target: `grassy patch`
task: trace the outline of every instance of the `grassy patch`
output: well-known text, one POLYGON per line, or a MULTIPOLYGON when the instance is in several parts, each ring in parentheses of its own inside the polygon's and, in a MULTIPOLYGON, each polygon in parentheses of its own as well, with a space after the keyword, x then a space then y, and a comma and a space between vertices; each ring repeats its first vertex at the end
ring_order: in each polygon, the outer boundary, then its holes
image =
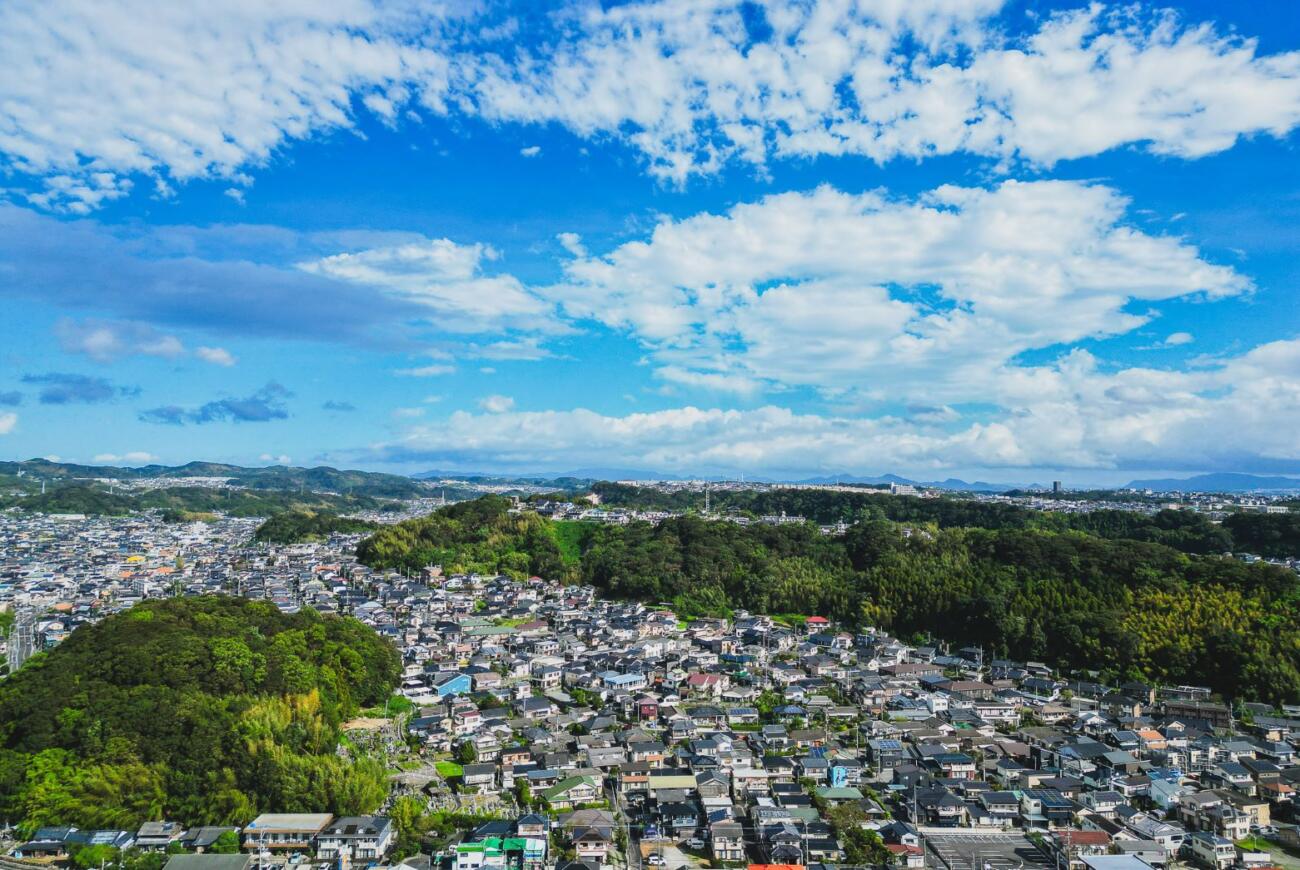
MULTIPOLYGON (((387 717, 393 717, 414 711, 415 706, 410 699, 400 694, 395 694, 387 701, 387 717)), ((368 718, 380 718, 385 717, 385 704, 380 704, 361 711, 360 716, 368 718)))
POLYGON ((566 565, 577 565, 580 561, 583 546, 597 525, 589 522, 557 520, 549 524, 549 530, 560 552, 561 557, 566 565))
POLYGON ((1236 845, 1245 850, 1257 852, 1271 852, 1276 848, 1276 844, 1257 836, 1251 836, 1244 839, 1237 841, 1236 845))
POLYGON ((434 764, 438 774, 446 780, 463 776, 463 767, 458 763, 451 761, 439 761, 434 764))

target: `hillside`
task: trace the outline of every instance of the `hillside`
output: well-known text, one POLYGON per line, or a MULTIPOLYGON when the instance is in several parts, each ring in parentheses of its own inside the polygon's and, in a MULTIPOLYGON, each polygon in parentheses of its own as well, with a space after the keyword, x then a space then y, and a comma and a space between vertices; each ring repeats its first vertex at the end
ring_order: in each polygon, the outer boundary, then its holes
POLYGON ((357 546, 359 559, 372 567, 417 569, 434 564, 442 565, 447 571, 509 574, 516 577, 535 575, 556 578, 565 577, 568 570, 552 524, 533 514, 509 514, 510 500, 497 496, 486 497, 449 506, 427 516, 383 528, 357 546))
MULTIPOLYGON (((947 497, 931 498, 887 495, 865 491, 774 490, 770 491, 718 491, 710 494, 714 511, 734 511, 753 516, 787 513, 825 524, 880 519, 903 523, 933 524, 940 528, 1033 529, 1054 532, 1077 531, 1104 538, 1163 544, 1188 554, 1205 555, 1240 552, 1272 557, 1300 557, 1300 514, 1237 513, 1230 516, 1220 525, 1195 511, 1162 510, 1150 515, 1127 510, 1099 510, 1086 513, 1049 512, 1008 504, 947 497)), ((684 491, 667 493, 654 489, 604 482, 592 486, 605 506, 684 511, 703 509, 704 493, 684 491)))
POLYGON ((1150 489, 1154 491, 1211 492, 1290 491, 1300 491, 1300 478, 1283 476, 1265 476, 1227 472, 1222 472, 1182 478, 1139 479, 1130 481, 1125 487, 1132 489, 1150 489))
POLYGON ((377 524, 362 520, 344 517, 328 512, 317 513, 296 509, 274 515, 259 526, 254 536, 255 540, 260 542, 286 544, 323 540, 336 533, 357 533, 377 529, 377 524))
POLYGON ((151 601, 78 630, 52 651, 32 657, 18 673, 0 683, 0 817, 21 821, 25 828, 48 824, 133 828, 146 819, 171 818, 190 824, 244 823, 262 811, 364 812, 376 809, 386 794, 385 770, 377 761, 347 761, 336 754, 340 722, 388 696, 398 677, 398 658, 392 647, 356 620, 321 616, 309 610, 286 616, 268 603, 220 597, 151 601))
POLYGON ((1213 556, 1191 556, 1159 543, 1110 539, 1080 531, 1014 527, 988 529, 900 523, 868 516, 840 536, 825 536, 813 524, 743 525, 684 517, 654 524, 586 526, 581 534, 533 515, 509 515, 503 499, 482 499, 416 521, 382 529, 358 547, 359 558, 374 566, 416 569, 435 562, 449 569, 505 570, 582 578, 614 597, 671 602, 681 615, 723 613, 740 608, 769 613, 820 614, 852 624, 878 625, 907 636, 928 633, 956 644, 979 643, 992 655, 1046 661, 1069 669, 1098 669, 1117 679, 1140 676, 1163 681, 1206 685, 1233 697, 1293 702, 1300 699, 1300 580, 1288 569, 1213 556), (558 540, 572 552, 567 566, 555 567, 558 540))
POLYGON ((221 512, 231 516, 244 517, 268 516, 291 510, 339 512, 378 508, 383 503, 371 497, 292 491, 227 489, 188 486, 144 491, 110 493, 102 487, 76 483, 49 487, 46 493, 38 493, 20 498, 14 503, 26 510, 41 513, 67 513, 119 516, 146 509, 158 509, 182 520, 187 514, 221 512))
POLYGON ((251 467, 197 461, 178 466, 150 465, 137 467, 97 466, 53 462, 41 458, 19 462, 0 462, 0 477, 11 478, 21 473, 38 492, 40 479, 49 482, 67 482, 100 478, 127 480, 159 478, 218 477, 255 489, 290 490, 320 490, 334 493, 387 498, 415 498, 432 492, 424 484, 405 476, 372 472, 341 470, 326 466, 309 468, 285 466, 251 467))

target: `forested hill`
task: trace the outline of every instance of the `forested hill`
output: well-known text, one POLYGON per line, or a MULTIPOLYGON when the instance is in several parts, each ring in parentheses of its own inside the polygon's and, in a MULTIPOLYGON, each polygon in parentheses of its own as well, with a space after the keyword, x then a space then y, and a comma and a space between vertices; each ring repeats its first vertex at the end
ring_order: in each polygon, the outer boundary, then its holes
MULTIPOLYGON (((1011 504, 949 497, 927 498, 884 494, 865 489, 860 492, 784 489, 762 491, 716 491, 709 493, 714 511, 733 510, 757 516, 786 513, 824 524, 879 519, 905 523, 931 523, 941 528, 1034 529, 1057 532, 1078 531, 1114 540, 1132 540, 1163 544, 1190 554, 1213 554, 1238 551, 1269 557, 1300 557, 1300 514, 1237 513, 1218 526, 1202 513, 1164 509, 1151 515, 1121 510, 1099 510, 1083 514, 1042 511, 1011 504)), ((704 493, 685 491, 667 493, 651 488, 604 482, 592 486, 605 506, 685 511, 703 509, 704 493)))
POLYGON ((824 536, 814 524, 741 525, 689 517, 623 526, 549 522, 534 515, 510 515, 505 499, 484 499, 457 505, 431 517, 381 529, 358 547, 359 558, 375 566, 419 569, 427 564, 581 578, 615 597, 672 602, 681 614, 721 613, 740 608, 763 612, 827 615, 848 623, 879 625, 906 637, 922 631, 957 644, 981 643, 991 654, 1046 661, 1065 668, 1102 670, 1113 678, 1146 677, 1166 682, 1202 684, 1233 697, 1292 702, 1300 700, 1300 586, 1293 571, 1219 557, 1190 556, 1165 545, 1036 528, 950 528, 866 518, 841 536, 824 536))
POLYGON ((34 655, 17 673, 0 683, 0 817, 22 822, 25 829, 52 824, 133 829, 147 819, 174 818, 188 824, 242 824, 264 811, 326 811, 344 814, 374 811, 387 794, 386 772, 378 760, 345 760, 336 753, 340 724, 363 707, 384 700, 396 683, 400 664, 394 648, 358 621, 304 611, 287 616, 268 603, 219 596, 151 601, 77 630, 51 652, 34 655))

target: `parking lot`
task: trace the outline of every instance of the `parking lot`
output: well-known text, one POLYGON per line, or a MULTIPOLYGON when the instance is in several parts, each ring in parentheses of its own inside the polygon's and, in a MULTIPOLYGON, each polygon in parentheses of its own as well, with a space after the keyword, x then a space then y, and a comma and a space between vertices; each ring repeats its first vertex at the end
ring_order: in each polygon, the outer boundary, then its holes
POLYGON ((961 835, 929 834, 925 841, 928 849, 938 861, 933 865, 948 870, 1031 870, 1047 870, 1053 866, 1050 857, 1022 834, 997 834, 961 835))

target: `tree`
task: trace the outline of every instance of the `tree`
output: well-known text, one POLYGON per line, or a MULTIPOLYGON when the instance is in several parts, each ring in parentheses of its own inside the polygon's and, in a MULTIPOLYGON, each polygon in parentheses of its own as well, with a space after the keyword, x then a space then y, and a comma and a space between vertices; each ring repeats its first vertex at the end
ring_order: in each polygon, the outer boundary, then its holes
POLYGON ((232 830, 228 830, 219 835, 213 843, 209 851, 216 854, 237 854, 240 850, 240 842, 238 833, 232 830))
POLYGON ((455 760, 462 765, 471 764, 477 761, 478 755, 477 748, 473 741, 469 740, 464 740, 456 746, 454 753, 455 760))
POLYGON ((73 863, 82 870, 90 870, 99 868, 104 865, 116 863, 120 854, 117 848, 102 844, 84 846, 73 855, 73 863))
POLYGON ((518 804, 524 809, 527 810, 532 808, 533 800, 531 788, 527 780, 521 777, 518 781, 515 791, 518 804))

